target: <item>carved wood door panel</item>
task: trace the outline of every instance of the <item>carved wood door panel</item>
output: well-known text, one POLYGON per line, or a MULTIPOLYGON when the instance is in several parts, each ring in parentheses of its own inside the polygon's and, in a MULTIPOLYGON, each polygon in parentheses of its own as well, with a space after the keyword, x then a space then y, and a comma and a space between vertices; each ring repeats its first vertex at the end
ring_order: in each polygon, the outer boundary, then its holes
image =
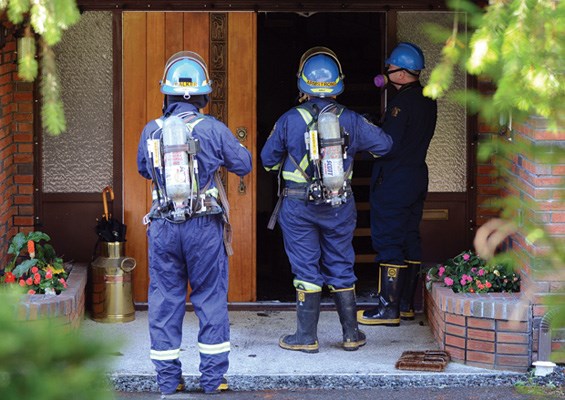
POLYGON ((255 223, 256 105, 256 19, 254 13, 158 12, 124 12, 123 17, 123 64, 122 85, 123 97, 124 161, 123 166, 124 188, 124 220, 128 227, 127 255, 138 260, 133 275, 134 300, 139 303, 146 302, 149 279, 148 268, 146 231, 141 221, 151 204, 150 184, 137 173, 136 159, 139 136, 147 121, 160 116, 163 98, 159 90, 159 83, 167 59, 177 51, 188 50, 197 52, 207 61, 214 89, 211 95, 211 102, 205 111, 227 124, 238 138, 253 154, 254 171, 242 180, 232 174, 224 175, 231 208, 230 217, 234 236, 233 245, 235 254, 230 259, 230 280, 229 301, 254 301, 256 297, 255 223))

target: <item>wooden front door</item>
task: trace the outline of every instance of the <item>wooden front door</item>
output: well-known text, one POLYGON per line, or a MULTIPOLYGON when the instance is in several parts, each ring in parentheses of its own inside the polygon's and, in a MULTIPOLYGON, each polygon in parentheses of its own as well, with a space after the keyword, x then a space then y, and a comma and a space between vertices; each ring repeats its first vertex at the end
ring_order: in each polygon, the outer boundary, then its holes
POLYGON ((233 230, 234 256, 230 257, 230 278, 229 301, 256 301, 256 291, 255 188, 256 152, 255 148, 256 138, 256 17, 254 13, 161 12, 124 12, 123 17, 123 74, 122 78, 124 147, 123 178, 124 220, 128 227, 127 255, 136 259, 137 266, 133 274, 134 300, 139 303, 147 302, 147 290, 149 281, 146 230, 141 221, 151 205, 150 183, 138 175, 136 162, 137 150, 140 133, 147 122, 160 116, 163 98, 159 90, 159 84, 166 61, 174 53, 183 50, 196 51, 207 61, 214 88, 209 105, 205 111, 226 123, 238 138, 253 154, 253 172, 241 180, 233 174, 228 174, 226 183, 231 210, 230 218, 233 230))

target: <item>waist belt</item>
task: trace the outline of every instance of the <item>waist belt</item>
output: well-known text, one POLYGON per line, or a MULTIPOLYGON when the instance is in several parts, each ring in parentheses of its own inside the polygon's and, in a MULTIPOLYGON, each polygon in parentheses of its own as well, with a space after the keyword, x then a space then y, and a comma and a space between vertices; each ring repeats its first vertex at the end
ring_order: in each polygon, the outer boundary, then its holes
MULTIPOLYGON (((207 215, 221 214, 223 211, 214 196, 210 195, 205 196, 203 203, 196 201, 198 208, 190 214, 188 207, 187 210, 186 208, 184 221, 172 221, 180 223, 190 219, 207 215)), ((143 219, 144 224, 146 225, 154 219, 164 219, 171 220, 173 209, 170 207, 161 207, 156 203, 155 203, 148 214, 143 219)))
POLYGON ((297 198, 305 200, 308 198, 308 187, 304 186, 306 187, 300 188, 283 188, 282 193, 282 197, 290 197, 297 198))

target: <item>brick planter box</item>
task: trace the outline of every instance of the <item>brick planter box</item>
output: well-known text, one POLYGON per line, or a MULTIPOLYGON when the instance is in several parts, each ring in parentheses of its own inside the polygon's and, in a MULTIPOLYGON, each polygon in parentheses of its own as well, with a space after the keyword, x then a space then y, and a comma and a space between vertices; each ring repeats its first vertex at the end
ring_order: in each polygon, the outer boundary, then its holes
POLYGON ((441 349, 449 352, 453 361, 472 366, 490 369, 518 371, 525 372, 532 363, 532 334, 531 311, 529 304, 520 301, 520 293, 491 293, 485 294, 455 293, 450 289, 436 282, 430 291, 424 290, 425 311, 433 333, 441 349))
POLYGON ((70 272, 67 280, 68 288, 58 295, 45 295, 41 294, 29 295, 20 304, 18 312, 18 317, 23 320, 34 320, 45 317, 53 318, 60 321, 61 325, 68 325, 73 328, 79 327, 84 317, 85 303, 85 291, 87 280, 87 266, 84 264, 74 264, 70 272))

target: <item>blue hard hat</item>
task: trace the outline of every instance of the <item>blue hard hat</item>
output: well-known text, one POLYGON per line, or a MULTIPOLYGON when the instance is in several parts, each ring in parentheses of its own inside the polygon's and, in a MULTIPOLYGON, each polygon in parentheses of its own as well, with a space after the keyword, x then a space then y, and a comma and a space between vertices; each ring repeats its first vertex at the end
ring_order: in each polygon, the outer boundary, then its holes
POLYGON ((314 47, 305 52, 301 58, 297 75, 298 78, 297 83, 299 90, 304 93, 317 97, 336 96, 343 92, 344 88, 343 80, 344 76, 338 59, 334 52, 327 48, 323 47, 314 47))
POLYGON ((424 56, 422 50, 417 45, 406 42, 401 42, 392 51, 389 58, 385 60, 386 65, 393 65, 412 70, 421 70, 425 68, 424 56))
POLYGON ((192 95, 203 95, 212 92, 211 81, 209 77, 206 64, 202 57, 195 52, 185 51, 181 51, 170 57, 166 64, 160 86, 161 93, 168 95, 182 95, 188 98, 192 95))

